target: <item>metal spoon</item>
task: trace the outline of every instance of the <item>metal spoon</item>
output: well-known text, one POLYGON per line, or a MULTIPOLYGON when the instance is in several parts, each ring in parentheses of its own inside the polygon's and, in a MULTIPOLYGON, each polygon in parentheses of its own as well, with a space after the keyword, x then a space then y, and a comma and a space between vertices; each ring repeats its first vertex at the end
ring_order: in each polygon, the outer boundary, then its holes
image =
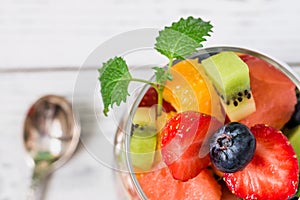
POLYGON ((34 165, 30 189, 27 196, 27 200, 41 200, 43 197, 43 193, 47 178, 52 172, 63 165, 68 160, 74 152, 79 141, 80 133, 80 126, 73 114, 71 104, 63 97, 52 95, 48 95, 39 99, 31 106, 26 117, 24 127, 24 145, 30 156, 31 163, 34 165))

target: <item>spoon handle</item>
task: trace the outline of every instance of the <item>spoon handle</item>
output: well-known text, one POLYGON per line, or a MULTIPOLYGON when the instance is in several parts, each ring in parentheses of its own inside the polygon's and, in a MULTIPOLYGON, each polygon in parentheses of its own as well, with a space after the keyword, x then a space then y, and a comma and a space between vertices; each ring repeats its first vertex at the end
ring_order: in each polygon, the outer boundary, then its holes
POLYGON ((32 179, 31 177, 31 182, 29 190, 28 189, 26 200, 42 200, 43 198, 43 194, 46 186, 47 178, 49 170, 49 166, 45 165, 46 166, 36 165, 35 166, 33 172, 32 179))
POLYGON ((40 190, 40 187, 38 187, 31 185, 29 191, 28 190, 26 199, 29 200, 41 200, 43 195, 41 194, 43 193, 41 188, 40 190))

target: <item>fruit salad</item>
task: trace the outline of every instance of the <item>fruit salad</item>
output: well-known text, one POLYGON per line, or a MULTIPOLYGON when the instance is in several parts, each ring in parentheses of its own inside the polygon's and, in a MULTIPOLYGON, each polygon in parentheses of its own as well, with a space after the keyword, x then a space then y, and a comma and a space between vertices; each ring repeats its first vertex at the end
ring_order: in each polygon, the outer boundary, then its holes
POLYGON ((156 112, 157 94, 151 87, 147 92, 140 103, 133 120, 130 147, 131 160, 139 185, 148 199, 262 199, 282 199, 296 198, 299 184, 299 169, 298 158, 300 151, 300 139, 299 106, 296 86, 287 76, 270 64, 258 58, 249 55, 232 52, 221 52, 203 59, 197 58, 189 60, 180 61, 172 67, 173 81, 167 81, 163 94, 163 113, 158 117, 156 112))
POLYGON ((288 68, 272 59, 259 53, 246 49, 234 47, 214 47, 201 49, 202 44, 211 33, 213 26, 200 18, 188 17, 172 24, 159 32, 154 47, 157 51, 168 59, 169 63, 165 67, 153 66, 154 74, 153 81, 133 77, 124 58, 119 56, 109 59, 99 70, 104 115, 108 115, 109 110, 114 104, 119 105, 129 97, 128 86, 132 81, 148 84, 146 94, 141 96, 141 101, 134 104, 126 123, 125 134, 126 163, 129 169, 133 184, 142 198, 154 200, 187 199, 191 200, 198 199, 210 200, 229 199, 246 199, 279 200, 296 199, 300 196, 299 183, 300 131, 300 100, 298 88, 299 81, 288 68))

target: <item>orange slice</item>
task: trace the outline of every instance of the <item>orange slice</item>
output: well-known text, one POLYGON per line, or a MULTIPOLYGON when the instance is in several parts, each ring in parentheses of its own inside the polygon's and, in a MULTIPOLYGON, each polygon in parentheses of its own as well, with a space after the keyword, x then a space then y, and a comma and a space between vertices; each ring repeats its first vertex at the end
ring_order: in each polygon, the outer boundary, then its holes
POLYGON ((201 112, 215 117, 219 119, 220 121, 224 121, 224 113, 221 107, 219 98, 215 90, 202 69, 201 64, 200 65, 196 59, 194 60, 185 60, 178 63, 174 65, 171 69, 171 73, 173 77, 173 81, 167 81, 165 88, 163 92, 163 98, 171 104, 175 108, 177 112, 181 112, 185 111, 190 110, 201 112))

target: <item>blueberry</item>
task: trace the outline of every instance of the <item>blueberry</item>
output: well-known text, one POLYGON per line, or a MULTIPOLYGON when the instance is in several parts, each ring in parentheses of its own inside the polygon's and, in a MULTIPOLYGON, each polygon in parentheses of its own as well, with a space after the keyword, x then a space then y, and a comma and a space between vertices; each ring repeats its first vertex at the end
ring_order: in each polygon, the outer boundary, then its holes
POLYGON ((244 125, 240 123, 236 122, 232 122, 225 125, 215 132, 212 136, 210 140, 210 157, 213 164, 220 171, 228 173, 232 173, 241 170, 250 162, 253 157, 256 147, 256 139, 248 128, 244 125))

